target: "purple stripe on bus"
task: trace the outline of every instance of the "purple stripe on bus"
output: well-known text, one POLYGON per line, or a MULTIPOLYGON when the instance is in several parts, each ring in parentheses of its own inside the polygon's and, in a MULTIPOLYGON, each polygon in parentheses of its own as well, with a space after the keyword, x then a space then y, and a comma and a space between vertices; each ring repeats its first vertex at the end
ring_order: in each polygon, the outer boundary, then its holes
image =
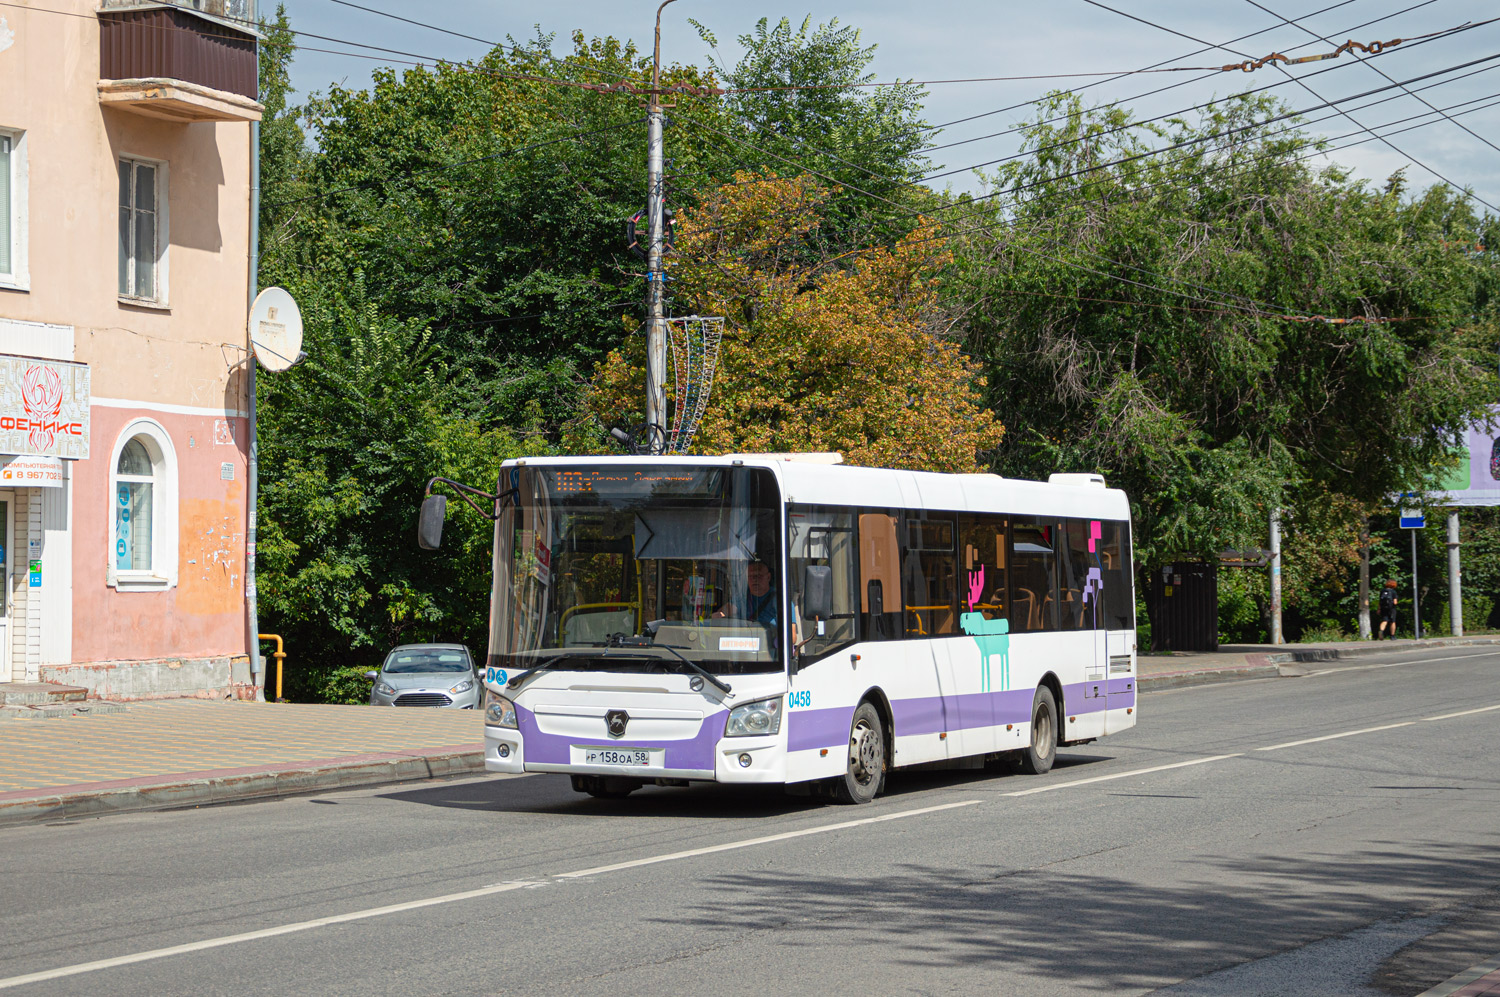
POLYGON ((980 693, 941 697, 925 697, 893 701, 894 724, 897 736, 935 733, 993 726, 998 724, 1027 722, 1033 694, 1031 690, 1012 690, 1004 692, 980 693))
POLYGON ((839 707, 817 710, 796 710, 788 713, 788 751, 794 751, 828 747, 842 747, 848 743, 852 725, 853 707, 839 707))
POLYGON ((575 744, 627 748, 665 749, 663 765, 666 769, 712 771, 716 769, 714 751, 723 734, 727 711, 719 711, 704 719, 696 736, 690 739, 666 740, 613 739, 601 733, 597 738, 578 738, 544 733, 537 726, 533 712, 517 705, 518 726, 524 740, 526 761, 546 764, 571 764, 571 746, 575 744))

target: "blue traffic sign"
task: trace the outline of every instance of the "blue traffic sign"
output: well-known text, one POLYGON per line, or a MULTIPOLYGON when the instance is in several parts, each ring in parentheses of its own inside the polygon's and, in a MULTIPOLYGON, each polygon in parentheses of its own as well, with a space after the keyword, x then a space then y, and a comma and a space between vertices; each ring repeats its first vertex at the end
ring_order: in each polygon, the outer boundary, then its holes
POLYGON ((1401 508, 1399 519, 1399 527, 1405 529, 1425 529, 1425 516, 1421 508, 1401 508))

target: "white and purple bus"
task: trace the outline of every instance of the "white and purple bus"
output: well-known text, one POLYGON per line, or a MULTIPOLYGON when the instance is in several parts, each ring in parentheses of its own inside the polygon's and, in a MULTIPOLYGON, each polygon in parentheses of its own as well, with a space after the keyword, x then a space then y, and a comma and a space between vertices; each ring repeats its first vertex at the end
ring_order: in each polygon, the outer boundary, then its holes
MULTIPOLYGON (((613 798, 648 784, 768 783, 857 803, 873 800, 892 768, 1013 764, 1036 774, 1050 769, 1057 750, 1133 726, 1137 699, 1131 543, 1128 498, 1096 475, 1056 474, 1046 484, 982 474, 943 474, 842 466, 835 455, 740 455, 720 457, 543 458, 506 462, 493 500, 496 523, 485 705, 485 763, 488 771, 568 773, 577 791, 613 798)), ((423 510, 424 547, 440 538, 443 497, 433 496, 423 510)))

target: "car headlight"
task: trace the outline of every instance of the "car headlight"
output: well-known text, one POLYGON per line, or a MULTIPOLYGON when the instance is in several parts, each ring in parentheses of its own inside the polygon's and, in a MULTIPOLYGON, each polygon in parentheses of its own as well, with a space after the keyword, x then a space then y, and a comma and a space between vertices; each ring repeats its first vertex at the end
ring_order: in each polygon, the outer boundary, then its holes
POLYGON ((382 681, 378 681, 375 686, 376 691, 384 695, 395 695, 397 690, 386 682, 382 681))
POLYGON ((730 711, 726 724, 725 737, 768 735, 779 733, 782 713, 782 698, 778 697, 752 702, 736 707, 730 711))
POLYGON ((466 692, 473 688, 474 684, 473 680, 464 680, 450 689, 449 693, 457 694, 466 692))
POLYGON ((485 725, 516 729, 518 726, 515 705, 511 700, 492 690, 486 690, 485 725))

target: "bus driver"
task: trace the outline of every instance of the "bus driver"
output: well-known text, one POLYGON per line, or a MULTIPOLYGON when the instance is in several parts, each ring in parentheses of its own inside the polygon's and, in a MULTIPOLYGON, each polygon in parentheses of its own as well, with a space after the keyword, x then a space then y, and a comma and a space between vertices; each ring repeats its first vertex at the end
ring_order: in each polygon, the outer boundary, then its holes
POLYGON ((733 601, 713 614, 720 618, 731 617, 753 621, 766 625, 774 634, 777 624, 777 596, 772 584, 772 572, 766 563, 756 560, 749 563, 747 580, 748 592, 745 606, 733 601))

